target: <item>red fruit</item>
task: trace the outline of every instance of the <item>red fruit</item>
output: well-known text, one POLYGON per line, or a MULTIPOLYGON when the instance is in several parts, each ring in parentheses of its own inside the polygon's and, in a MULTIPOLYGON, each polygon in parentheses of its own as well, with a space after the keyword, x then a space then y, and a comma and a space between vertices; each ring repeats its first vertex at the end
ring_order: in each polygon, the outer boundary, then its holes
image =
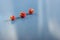
POLYGON ((10 18, 13 22, 15 20, 15 16, 10 16, 10 18))
POLYGON ((30 8, 28 12, 29 14, 33 14, 34 13, 34 9, 32 8, 30 8))
POLYGON ((26 17, 26 13, 25 12, 21 12, 20 15, 21 18, 25 18, 26 17))

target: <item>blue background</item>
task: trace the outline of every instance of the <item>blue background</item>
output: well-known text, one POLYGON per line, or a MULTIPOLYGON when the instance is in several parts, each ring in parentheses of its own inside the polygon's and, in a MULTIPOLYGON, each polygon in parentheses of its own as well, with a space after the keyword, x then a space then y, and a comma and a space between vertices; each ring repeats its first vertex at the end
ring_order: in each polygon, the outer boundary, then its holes
POLYGON ((60 15, 59 16, 60 12, 59 9, 60 11, 60 7, 59 3, 60 5, 60 0, 0 0, 0 39, 6 40, 10 39, 14 40, 12 39, 18 38, 20 40, 20 39, 23 40, 58 40, 60 37, 60 33, 59 35, 60 31, 59 32, 60 27, 59 29, 60 23, 60 17, 59 19, 60 15), (13 15, 17 17, 19 17, 19 15, 21 11, 26 11, 24 12, 28 13, 28 9, 30 8, 33 8, 35 12, 33 13, 35 14, 31 15, 25 16, 27 17, 23 19, 19 18, 21 19, 17 19, 14 21, 10 21, 10 19, 9 19, 11 15, 13 15))

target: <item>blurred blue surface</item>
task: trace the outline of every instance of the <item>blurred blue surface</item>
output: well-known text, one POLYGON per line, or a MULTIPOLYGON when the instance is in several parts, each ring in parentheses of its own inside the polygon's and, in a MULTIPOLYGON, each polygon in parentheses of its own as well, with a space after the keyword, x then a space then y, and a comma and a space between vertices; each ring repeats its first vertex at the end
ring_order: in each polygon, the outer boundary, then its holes
POLYGON ((60 0, 0 0, 0 40, 59 40, 60 38, 60 30, 59 32, 60 28, 60 17, 59 19, 60 15, 60 10, 59 12, 60 8, 60 4, 59 6, 60 2, 60 0), (14 21, 10 21, 9 17, 12 15, 17 16, 15 17, 19 17, 20 12, 23 11, 27 12, 28 14, 28 10, 29 8, 33 8, 35 12, 34 13, 33 15, 29 15, 25 17, 27 18, 21 19, 17 19, 14 21))

